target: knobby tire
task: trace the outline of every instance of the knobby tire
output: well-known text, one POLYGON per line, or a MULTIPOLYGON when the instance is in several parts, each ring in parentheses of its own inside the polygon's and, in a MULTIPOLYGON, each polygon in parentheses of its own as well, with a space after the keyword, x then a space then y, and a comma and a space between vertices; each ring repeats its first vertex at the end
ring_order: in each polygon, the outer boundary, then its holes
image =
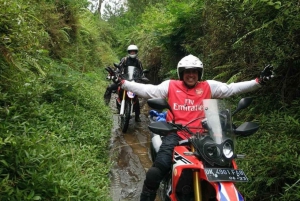
POLYGON ((131 104, 130 100, 126 100, 125 102, 124 115, 121 119, 122 123, 121 121, 122 132, 125 133, 126 133, 129 125, 130 118, 132 117, 130 117, 131 113, 130 115, 131 109, 131 104))

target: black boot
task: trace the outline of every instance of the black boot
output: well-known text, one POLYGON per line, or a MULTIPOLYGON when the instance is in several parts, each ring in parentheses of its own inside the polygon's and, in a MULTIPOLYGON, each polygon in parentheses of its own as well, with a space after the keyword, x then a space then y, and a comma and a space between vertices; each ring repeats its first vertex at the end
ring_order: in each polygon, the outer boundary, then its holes
POLYGON ((135 122, 141 122, 141 120, 139 116, 140 116, 140 108, 138 98, 137 101, 135 105, 134 106, 135 118, 135 122))
POLYGON ((153 190, 148 189, 144 184, 140 199, 140 201, 154 201, 156 197, 156 192, 157 191, 153 190))
POLYGON ((135 116, 135 122, 141 122, 141 120, 139 116, 135 116))
POLYGON ((106 104, 108 105, 110 101, 111 97, 111 92, 108 90, 107 89, 104 95, 104 99, 106 104))
POLYGON ((118 112, 119 114, 120 112, 121 102, 118 97, 117 99, 116 97, 116 105, 118 112))

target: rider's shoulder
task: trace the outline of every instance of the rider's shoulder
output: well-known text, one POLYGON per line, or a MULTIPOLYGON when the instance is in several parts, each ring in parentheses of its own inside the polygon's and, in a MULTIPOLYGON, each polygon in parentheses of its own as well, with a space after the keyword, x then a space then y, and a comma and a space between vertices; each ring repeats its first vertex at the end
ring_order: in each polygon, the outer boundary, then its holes
POLYGON ((127 60, 128 58, 128 56, 124 56, 126 57, 121 58, 120 62, 121 60, 121 62, 127 60))
POLYGON ((183 81, 174 79, 171 79, 163 81, 165 82, 169 85, 173 86, 174 85, 178 85, 179 83, 179 85, 183 83, 183 81))

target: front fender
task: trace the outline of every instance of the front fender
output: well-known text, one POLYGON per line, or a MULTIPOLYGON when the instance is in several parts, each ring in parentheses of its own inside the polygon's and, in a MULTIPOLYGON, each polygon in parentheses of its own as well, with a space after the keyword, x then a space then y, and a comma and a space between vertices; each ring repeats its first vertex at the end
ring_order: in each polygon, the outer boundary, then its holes
POLYGON ((218 201, 244 201, 244 199, 241 194, 236 188, 234 184, 235 183, 229 182, 212 182, 214 183, 210 183, 214 186, 216 193, 216 197, 218 201))

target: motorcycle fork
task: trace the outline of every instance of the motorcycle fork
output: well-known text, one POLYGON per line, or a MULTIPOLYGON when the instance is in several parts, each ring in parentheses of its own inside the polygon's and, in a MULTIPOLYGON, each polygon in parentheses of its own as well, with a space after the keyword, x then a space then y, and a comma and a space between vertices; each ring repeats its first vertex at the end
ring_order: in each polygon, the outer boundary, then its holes
POLYGON ((124 113, 125 102, 126 90, 123 90, 123 92, 121 104, 120 115, 123 115, 124 113))
MULTIPOLYGON (((201 182, 199 178, 199 170, 198 172, 197 170, 193 172, 193 178, 194 194, 194 200, 197 201, 202 201, 202 193, 201 182)), ((196 151, 195 150, 193 146, 191 146, 191 147, 192 152, 196 151)))

